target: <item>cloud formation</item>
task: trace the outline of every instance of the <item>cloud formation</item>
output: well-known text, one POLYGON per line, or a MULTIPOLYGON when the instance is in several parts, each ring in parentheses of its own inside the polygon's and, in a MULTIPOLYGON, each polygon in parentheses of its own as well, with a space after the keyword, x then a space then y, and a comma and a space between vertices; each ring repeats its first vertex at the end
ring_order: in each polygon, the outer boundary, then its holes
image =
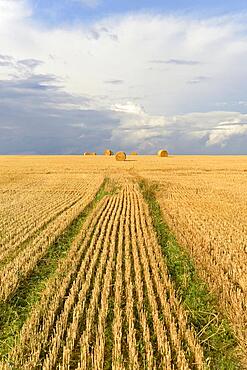
MULTIPOLYGON (((196 153, 200 154, 227 153, 246 153, 247 126, 246 107, 246 84, 243 76, 247 75, 247 28, 244 15, 225 16, 212 18, 197 19, 192 16, 183 16, 160 14, 136 13, 107 17, 94 21, 63 26, 44 27, 33 18, 30 2, 23 0, 0 0, 0 149, 1 153, 77 153, 91 149, 102 151, 107 146, 129 150, 135 148, 144 153, 153 153, 160 147, 166 147, 173 153, 196 153)), ((86 5, 97 6, 93 1, 86 5)))
POLYGON ((37 75, 33 74, 27 78, 19 78, 8 81, 0 81, 0 114, 1 118, 0 131, 0 142, 1 154, 6 154, 10 153, 17 154, 71 154, 80 153, 85 149, 89 150, 93 145, 97 150, 101 149, 98 143, 99 135, 103 143, 107 142, 114 124, 114 118, 107 110, 93 109, 90 107, 91 101, 88 97, 74 96, 67 93, 59 86, 59 83, 54 76, 48 75, 37 75))
POLYGON ((158 147, 167 147, 171 152, 183 154, 195 153, 204 154, 223 153, 227 151, 234 153, 245 154, 245 148, 238 148, 236 143, 239 138, 247 140, 247 114, 241 114, 237 112, 223 112, 191 113, 182 115, 166 116, 154 116, 148 115, 142 107, 129 103, 124 106, 118 106, 111 108, 115 111, 120 123, 113 131, 113 141, 118 141, 125 147, 130 149, 134 146, 141 150, 151 153, 158 147))

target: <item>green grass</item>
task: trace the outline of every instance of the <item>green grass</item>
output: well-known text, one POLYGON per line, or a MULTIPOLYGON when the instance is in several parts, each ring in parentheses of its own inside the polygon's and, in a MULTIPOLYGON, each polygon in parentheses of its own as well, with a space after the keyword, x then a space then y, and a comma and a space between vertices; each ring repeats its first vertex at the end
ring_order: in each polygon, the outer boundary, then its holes
POLYGON ((46 255, 39 261, 30 275, 26 280, 21 281, 19 287, 9 301, 5 302, 0 302, 0 360, 7 360, 7 355, 14 345, 22 326, 29 314, 34 304, 40 300, 41 294, 45 286, 48 279, 55 273, 59 260, 66 256, 72 242, 82 226, 85 220, 99 201, 107 194, 111 194, 115 192, 115 185, 110 183, 108 179, 105 179, 98 191, 94 199, 90 203, 82 212, 66 229, 49 248, 46 255))
POLYGON ((155 195, 157 190, 157 185, 151 184, 144 180, 140 180, 139 183, 142 193, 148 205, 154 227, 156 231, 158 240, 160 245, 168 267, 170 278, 174 283, 182 303, 188 311, 189 321, 194 327, 196 331, 201 344, 202 344, 206 361, 209 369, 222 370, 233 370, 241 368, 236 353, 237 342, 227 321, 218 310, 216 297, 209 293, 207 285, 199 278, 192 260, 186 252, 177 242, 164 221, 161 209, 155 195))

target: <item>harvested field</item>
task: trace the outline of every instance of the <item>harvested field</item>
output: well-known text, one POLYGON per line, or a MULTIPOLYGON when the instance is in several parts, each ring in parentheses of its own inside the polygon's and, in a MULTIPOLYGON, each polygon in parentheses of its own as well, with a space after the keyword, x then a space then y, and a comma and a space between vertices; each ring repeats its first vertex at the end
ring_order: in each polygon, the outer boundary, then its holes
POLYGON ((230 158, 169 157, 164 160, 156 156, 136 156, 135 160, 118 164, 114 157, 96 156, 47 157, 0 157, 0 229, 0 369, 221 369, 244 369, 246 301, 246 249, 245 211, 247 204, 244 191, 247 187, 247 159, 230 158), (177 238, 179 246, 167 228, 166 222, 177 238))
POLYGON ((24 180, 1 185, 0 200, 1 204, 0 213, 0 225, 1 229, 0 242, 0 299, 4 301, 13 293, 19 284, 20 275, 22 279, 28 276, 37 263, 45 254, 50 244, 62 233, 75 217, 79 215, 88 203, 92 201, 99 187, 103 181, 103 177, 91 175, 70 177, 62 175, 38 175, 29 176, 24 180))
POLYGON ((195 262, 199 274, 218 298, 220 306, 230 321, 244 353, 247 354, 247 233, 247 162, 246 157, 214 158, 193 158, 184 160, 179 159, 175 162, 179 164, 177 168, 142 173, 145 177, 158 185, 157 196, 166 221, 182 246, 186 248, 195 262))
POLYGON ((186 314, 180 305, 171 282, 152 228, 146 206, 136 186, 128 183, 117 195, 103 199, 76 237, 67 256, 58 267, 55 275, 47 282, 47 286, 38 305, 34 307, 22 329, 19 341, 10 356, 11 361, 19 368, 28 369, 40 366, 44 369, 60 368, 103 369, 111 362, 113 368, 121 368, 128 364, 133 368, 170 368, 175 365, 179 368, 187 368, 192 365, 197 368, 202 368, 203 360, 203 352, 195 337, 195 332, 186 324, 186 314), (104 336, 106 332, 112 333, 112 341, 104 336), (143 346, 143 354, 140 353, 140 346, 143 346))

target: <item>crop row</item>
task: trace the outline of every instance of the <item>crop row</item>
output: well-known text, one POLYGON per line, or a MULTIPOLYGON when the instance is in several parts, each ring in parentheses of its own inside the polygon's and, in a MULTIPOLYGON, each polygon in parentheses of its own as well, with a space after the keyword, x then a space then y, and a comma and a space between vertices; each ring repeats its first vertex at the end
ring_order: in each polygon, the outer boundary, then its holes
POLYGON ((187 369, 191 368, 202 369, 204 362, 202 349, 198 343, 193 329, 188 325, 186 313, 180 304, 172 283, 169 278, 166 265, 154 232, 148 209, 136 185, 129 182, 123 186, 122 190, 116 195, 104 197, 90 216, 74 240, 66 257, 61 260, 55 273, 47 282, 40 301, 33 309, 22 329, 15 347, 9 355, 9 363, 18 368, 27 369, 103 369, 107 368, 120 369, 128 368, 167 369, 187 369))
MULTIPOLYGON (((57 207, 55 202, 53 203, 54 209, 54 213, 47 213, 47 217, 39 223, 38 218, 35 222, 32 229, 28 231, 28 235, 24 236, 20 235, 17 239, 13 238, 13 244, 6 244, 1 248, 0 259, 8 258, 12 253, 12 257, 4 265, 0 271, 0 300, 5 301, 11 296, 18 286, 20 281, 26 278, 36 265, 39 260, 45 255, 49 247, 55 240, 71 223, 82 211, 85 207, 94 197, 102 181, 102 177, 90 177, 83 182, 84 190, 80 196, 77 195, 72 198, 68 197, 57 207), (22 249, 17 247, 24 243, 22 249)), ((29 211, 35 215, 35 203, 29 211)), ((60 196, 60 199, 64 199, 63 191, 60 196)))

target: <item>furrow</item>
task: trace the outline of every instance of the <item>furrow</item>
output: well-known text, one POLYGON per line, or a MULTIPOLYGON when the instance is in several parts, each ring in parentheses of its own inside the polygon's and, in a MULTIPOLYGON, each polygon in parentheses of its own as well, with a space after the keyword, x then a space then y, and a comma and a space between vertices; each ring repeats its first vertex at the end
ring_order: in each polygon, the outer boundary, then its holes
MULTIPOLYGON (((164 328, 167 332, 167 339, 171 349, 172 353, 172 360, 173 364, 177 359, 177 365, 179 369, 188 369, 188 365, 186 360, 184 354, 183 350, 181 346, 181 342, 178 338, 175 322, 171 316, 170 306, 166 299, 167 291, 167 287, 160 278, 158 271, 159 271, 158 267, 154 258, 152 247, 152 239, 150 238, 146 239, 146 232, 145 225, 143 229, 143 225, 145 222, 145 216, 140 218, 140 222, 139 226, 140 228, 140 232, 144 238, 144 246, 147 256, 148 262, 150 265, 150 271, 153 271, 151 276, 156 292, 156 301, 158 305, 160 313, 162 311, 162 317, 165 319, 164 324, 165 324, 164 328)), ((144 215, 141 211, 140 215, 144 215)), ((137 205, 140 206, 140 203, 137 205)))
POLYGON ((85 308, 87 287, 87 282, 83 285, 79 295, 78 301, 73 311, 73 319, 67 331, 66 340, 65 344, 62 349, 62 360, 59 365, 59 369, 67 369, 70 365, 72 358, 75 342, 78 341, 78 335, 82 329, 83 333, 80 340, 84 349, 82 353, 86 354, 86 362, 89 362, 89 344, 94 326, 94 322, 101 291, 101 283, 106 265, 107 257, 109 262, 112 260, 108 258, 109 254, 109 239, 119 205, 119 199, 114 198, 114 209, 110 214, 110 218, 107 224, 107 229, 101 234, 103 243, 103 248, 101 252, 99 264, 97 268, 93 284, 93 288, 90 295, 90 299, 86 313, 86 319, 81 328, 79 326, 85 308))
MULTIPOLYGON (((110 238, 110 251, 109 262, 108 260, 101 297, 101 303, 98 318, 98 324, 95 336, 96 340, 94 348, 91 355, 93 370, 104 370, 105 334, 106 320, 108 308, 110 288, 110 284, 112 283, 113 271, 116 267, 115 295, 113 331, 114 341, 114 348, 113 352, 119 362, 116 368, 120 370, 123 368, 122 361, 121 341, 122 335, 121 299, 122 287, 122 271, 121 267, 122 263, 122 252, 124 237, 123 233, 126 208, 126 204, 124 191, 123 190, 120 196, 119 208, 115 220, 110 238), (114 261, 114 255, 117 247, 117 261, 114 261)), ((113 359, 113 368, 114 366, 114 357, 113 359)))
POLYGON ((127 335, 127 343, 128 349, 129 365, 130 369, 139 369, 138 351, 137 347, 136 334, 135 324, 134 309, 134 291, 133 282, 131 274, 131 266, 132 262, 131 255, 131 246, 130 223, 130 209, 131 211, 130 202, 130 190, 127 186, 126 192, 127 204, 127 208, 125 226, 125 281, 126 301, 125 312, 128 330, 127 335))
MULTIPOLYGON (((123 208, 122 213, 120 219, 120 223, 118 233, 117 257, 116 266, 116 276, 114 288, 115 292, 114 303, 114 317, 112 326, 113 336, 112 366, 112 369, 119 370, 124 368, 123 362, 122 345, 122 332, 123 318, 121 304, 122 304, 123 284, 123 273, 122 269, 123 259, 124 230, 126 212, 126 194, 124 189, 123 191, 123 208)), ((97 364, 95 362, 94 366, 97 364)))
POLYGON ((137 303, 140 320, 142 331, 143 338, 145 349, 145 365, 148 370, 156 369, 156 363, 153 350, 149 325, 146 310, 143 308, 145 307, 144 300, 144 284, 142 276, 142 271, 140 259, 138 251, 136 229, 135 225, 136 223, 136 217, 132 194, 130 194, 130 201, 129 199, 130 207, 130 221, 131 227, 132 255, 134 263, 135 281, 136 290, 137 296, 137 303))
POLYGON ((38 305, 33 309, 30 316, 24 325, 21 332, 20 338, 12 354, 11 359, 18 363, 21 361, 22 367, 27 362, 37 363, 41 349, 48 339, 48 336, 56 317, 55 315, 62 303, 77 271, 78 267, 81 263, 84 254, 93 234, 97 238, 99 231, 95 228, 100 219, 102 221, 112 205, 112 201, 105 197, 100 203, 93 212, 73 242, 66 258, 62 260, 57 269, 55 277, 53 277, 47 282, 47 286, 43 293, 42 298, 38 305))
POLYGON ((134 192, 132 192, 132 200, 134 205, 135 217, 135 224, 138 243, 138 247, 143 270, 144 277, 147 288, 147 294, 148 298, 153 321, 153 325, 157 340, 158 348, 160 355, 161 361, 160 365, 162 369, 168 369, 172 369, 171 352, 165 326, 163 320, 160 320, 159 314, 159 310, 155 292, 152 279, 151 270, 145 248, 142 231, 140 228, 141 220, 141 216, 139 212, 138 203, 137 199, 135 196, 134 192))
POLYGON ((101 255, 101 250, 105 232, 110 215, 114 207, 113 199, 110 199, 108 206, 98 222, 89 247, 82 261, 74 281, 66 297, 65 305, 60 315, 57 319, 53 336, 49 342, 49 350, 43 365, 43 369, 51 369, 55 366, 62 341, 67 329, 70 324, 68 321, 70 315, 73 315, 74 307, 80 303, 78 302, 83 302, 83 309, 86 302, 84 298, 89 290, 93 280, 93 274, 97 268, 98 260, 101 255))

